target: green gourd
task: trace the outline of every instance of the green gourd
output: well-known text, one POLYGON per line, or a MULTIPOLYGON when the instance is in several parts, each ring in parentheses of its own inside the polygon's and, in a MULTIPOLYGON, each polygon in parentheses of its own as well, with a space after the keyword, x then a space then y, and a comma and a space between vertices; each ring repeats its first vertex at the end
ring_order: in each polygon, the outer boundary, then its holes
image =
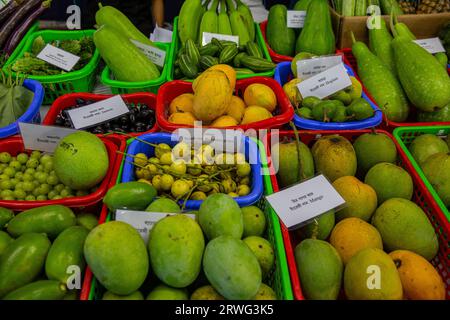
POLYGON ((283 55, 290 56, 294 56, 295 44, 295 32, 292 28, 288 28, 286 23, 287 19, 287 9, 285 5, 278 4, 271 7, 269 12, 266 33, 268 43, 273 50, 277 53, 283 55))
POLYGON ((392 37, 387 28, 385 21, 382 19, 380 19, 380 28, 372 28, 368 30, 370 50, 395 74, 396 72, 391 45, 392 37))

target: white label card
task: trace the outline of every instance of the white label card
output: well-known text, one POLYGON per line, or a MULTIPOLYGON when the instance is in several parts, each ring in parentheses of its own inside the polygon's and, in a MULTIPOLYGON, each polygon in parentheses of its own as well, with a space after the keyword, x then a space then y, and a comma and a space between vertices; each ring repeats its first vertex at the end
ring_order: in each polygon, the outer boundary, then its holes
MULTIPOLYGON (((129 224, 135 228, 139 232, 146 244, 147 244, 150 231, 157 222, 162 219, 168 216, 177 214, 173 213, 166 213, 148 212, 142 211, 120 210, 116 210, 115 216, 115 220, 124 222, 129 224)), ((183 214, 195 220, 195 214, 183 214)))
POLYGON ((331 95, 339 91, 352 85, 352 83, 343 64, 341 63, 308 79, 297 84, 297 87, 303 98, 304 97, 313 96, 322 99, 331 95))
POLYGON ((297 77, 303 80, 305 80, 330 68, 339 64, 342 63, 342 56, 338 55, 339 56, 334 55, 332 56, 327 56, 315 58, 301 60, 297 61, 297 77))
POLYGON ((19 123, 20 130, 24 144, 25 149, 31 150, 35 150, 52 153, 55 149, 60 141, 62 139, 68 135, 75 132, 76 130, 66 128, 50 126, 46 126, 34 124, 26 123, 19 123))
POLYGON ((287 10, 287 27, 290 28, 303 28, 306 17, 306 11, 287 10))
POLYGON ((75 129, 87 128, 107 121, 116 118, 129 112, 129 110, 127 106, 120 95, 117 95, 112 97, 86 106, 66 111, 75 129))
POLYGON ((438 37, 433 38, 424 39, 416 40, 412 40, 430 53, 433 54, 441 52, 446 52, 445 48, 443 47, 442 43, 438 37))
POLYGON ((36 57, 66 71, 70 72, 80 59, 80 57, 72 54, 61 49, 53 46, 48 43, 41 52, 36 57))
POLYGON ((202 45, 205 45, 211 42, 212 39, 215 38, 218 40, 223 40, 232 41, 236 43, 237 44, 239 44, 239 36, 227 35, 212 33, 207 32, 203 32, 202 39, 202 45))
POLYGON ((328 211, 339 207, 345 204, 345 201, 340 194, 336 191, 332 185, 323 175, 320 175, 273 194, 265 197, 285 225, 290 229, 295 228, 315 218, 328 211))
POLYGON ((150 40, 154 42, 167 43, 171 43, 172 41, 172 36, 173 32, 169 30, 162 28, 160 28, 156 23, 156 25, 153 31, 150 36, 150 40))
POLYGON ((151 61, 156 65, 162 67, 164 67, 164 65, 166 53, 165 51, 156 47, 144 44, 138 41, 131 39, 130 39, 132 43, 133 42, 149 59, 151 61))

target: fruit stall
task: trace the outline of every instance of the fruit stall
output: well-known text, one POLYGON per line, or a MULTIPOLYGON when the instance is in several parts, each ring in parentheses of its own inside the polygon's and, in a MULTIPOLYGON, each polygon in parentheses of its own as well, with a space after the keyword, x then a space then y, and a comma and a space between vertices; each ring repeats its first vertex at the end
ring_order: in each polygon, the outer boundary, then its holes
POLYGON ((243 0, 184 0, 174 19, 159 27, 157 23, 151 36, 143 33, 135 18, 120 8, 99 3, 92 25, 51 24, 46 17, 57 1, 45 0, 0 0, 0 300, 223 300, 315 300, 450 300, 450 1, 444 0, 304 0, 279 2, 260 11, 243 0))

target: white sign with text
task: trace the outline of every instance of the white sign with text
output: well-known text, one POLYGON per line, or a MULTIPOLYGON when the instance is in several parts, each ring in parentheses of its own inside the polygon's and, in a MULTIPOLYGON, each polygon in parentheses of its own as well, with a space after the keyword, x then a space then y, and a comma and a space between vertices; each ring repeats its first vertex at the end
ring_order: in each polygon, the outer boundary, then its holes
POLYGON ((140 49, 143 54, 151 61, 156 65, 160 67, 164 67, 165 58, 167 53, 163 50, 153 46, 147 45, 135 40, 131 39, 130 39, 133 44, 140 49))
POLYGON ((303 28, 306 17, 306 11, 288 10, 287 13, 287 27, 290 28, 303 28))
POLYGON ((72 54, 68 52, 54 46, 47 44, 41 52, 36 57, 46 62, 66 71, 70 72, 80 59, 80 57, 72 54))
POLYGON ((60 141, 62 139, 68 135, 75 132, 77 130, 66 128, 50 126, 46 126, 28 123, 21 123, 20 121, 19 126, 25 149, 34 150, 52 153, 55 149, 60 141))
POLYGON ((297 66, 297 77, 303 80, 305 80, 315 75, 327 70, 332 67, 342 63, 342 56, 338 55, 334 55, 332 56, 326 56, 302 60, 298 60, 296 64, 297 66))
POLYGON ((156 23, 156 25, 153 31, 150 36, 150 40, 154 42, 167 43, 171 43, 172 41, 172 37, 173 33, 172 31, 159 27, 156 23))
POLYGON ((442 43, 438 37, 433 38, 424 39, 416 40, 412 40, 430 53, 433 54, 441 52, 446 52, 445 48, 443 47, 442 43))
POLYGON ((228 35, 212 33, 207 32, 203 32, 202 39, 202 44, 203 46, 211 42, 212 39, 215 38, 218 40, 232 41, 236 43, 237 44, 239 44, 239 36, 228 35))

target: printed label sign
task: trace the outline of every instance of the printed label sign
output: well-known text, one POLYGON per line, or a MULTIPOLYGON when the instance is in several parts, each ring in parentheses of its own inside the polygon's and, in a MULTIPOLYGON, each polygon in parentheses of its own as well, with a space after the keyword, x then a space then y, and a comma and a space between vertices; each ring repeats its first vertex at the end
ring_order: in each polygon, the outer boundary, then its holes
POLYGON ((48 43, 41 52, 36 57, 66 71, 71 71, 78 61, 79 61, 80 57, 72 54, 61 49, 53 46, 48 43))
POLYGON ((151 61, 156 65, 162 67, 164 67, 164 65, 166 53, 164 50, 151 46, 147 45, 135 40, 131 39, 130 39, 132 43, 133 42, 149 59, 151 61))
POLYGON ((325 71, 297 84, 298 89, 302 96, 303 97, 313 96, 322 99, 331 95, 343 89, 352 85, 351 81, 343 64, 341 63, 333 67, 332 67, 325 71))
POLYGON ((162 28, 160 28, 156 23, 156 25, 153 31, 150 36, 150 40, 154 42, 167 43, 171 43, 172 41, 172 36, 173 32, 169 30, 162 28))
POLYGON ((202 39, 202 45, 205 45, 211 42, 212 39, 215 38, 218 40, 223 40, 232 41, 236 43, 237 44, 239 44, 239 36, 227 35, 213 33, 203 32, 202 39))
POLYGON ((19 123, 19 127, 22 137, 24 144, 25 149, 34 150, 52 153, 55 149, 61 139, 70 134, 75 132, 76 130, 66 128, 50 126, 44 126, 35 124, 25 123, 19 123))
MULTIPOLYGON (((148 241, 149 232, 158 221, 166 217, 171 215, 175 215, 175 213, 167 213, 147 212, 141 211, 121 210, 117 210, 115 215, 115 220, 124 222, 129 224, 135 228, 140 234, 145 242, 146 244, 148 241)), ((195 214, 183 214, 185 215, 195 220, 195 214)))
POLYGON ((433 38, 424 39, 416 40, 412 40, 430 53, 433 54, 441 52, 446 52, 445 48, 443 47, 442 43, 438 37, 433 38))
POLYGON ((320 175, 268 196, 265 197, 287 228, 296 228, 328 211, 344 205, 345 201, 335 189, 329 181, 322 175, 320 175))
POLYGON ((306 11, 287 10, 287 27, 290 28, 303 28, 305 19, 306 19, 306 11))
POLYGON ((337 56, 328 56, 308 59, 302 60, 297 61, 297 77, 303 80, 305 80, 328 69, 341 63, 342 63, 342 56, 337 56))
POLYGON ((75 129, 87 128, 107 121, 116 118, 129 112, 129 110, 127 106, 120 95, 117 95, 107 99, 86 106, 66 111, 75 129))

